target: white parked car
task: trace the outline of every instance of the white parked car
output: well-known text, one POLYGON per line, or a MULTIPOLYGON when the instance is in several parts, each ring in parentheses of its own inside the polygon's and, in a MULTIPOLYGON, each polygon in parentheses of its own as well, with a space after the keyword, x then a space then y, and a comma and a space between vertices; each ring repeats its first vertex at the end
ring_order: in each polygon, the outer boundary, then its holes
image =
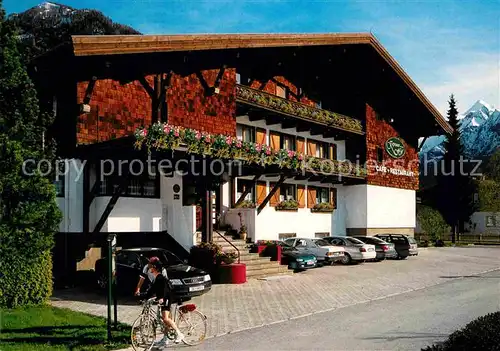
POLYGON ((327 263, 332 264, 343 260, 345 249, 342 247, 332 245, 325 241, 320 239, 300 238, 289 238, 283 241, 292 246, 296 249, 302 252, 314 255, 319 263, 327 263))
POLYGON ((344 236, 335 236, 331 237, 327 237, 323 239, 332 245, 341 246, 345 248, 345 254, 341 262, 344 264, 349 264, 353 262, 363 262, 367 260, 371 260, 376 258, 376 254, 375 245, 371 244, 366 244, 358 239, 352 237, 344 236))

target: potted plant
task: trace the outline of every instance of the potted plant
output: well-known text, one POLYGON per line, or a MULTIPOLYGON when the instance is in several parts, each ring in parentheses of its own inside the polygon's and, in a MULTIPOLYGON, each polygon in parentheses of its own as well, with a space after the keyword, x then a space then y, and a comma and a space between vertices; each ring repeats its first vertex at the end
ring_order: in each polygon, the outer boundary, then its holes
POLYGON ((247 228, 243 223, 242 215, 240 211, 238 214, 238 215, 240 219, 240 229, 238 233, 239 234, 239 238, 245 241, 247 240, 247 228))
POLYGON ((256 208, 255 203, 249 200, 245 200, 236 206, 234 207, 239 208, 256 208))
POLYGON ((243 225, 240 227, 239 234, 239 238, 245 241, 246 241, 247 237, 247 229, 245 225, 243 225))
POLYGON ((331 212, 334 210, 334 206, 331 204, 327 202, 322 202, 322 203, 314 205, 312 209, 311 207, 311 212, 331 212))
POLYGON ((288 200, 286 200, 282 201, 276 205, 275 209, 277 210, 286 211, 296 211, 298 208, 298 202, 292 199, 288 200))

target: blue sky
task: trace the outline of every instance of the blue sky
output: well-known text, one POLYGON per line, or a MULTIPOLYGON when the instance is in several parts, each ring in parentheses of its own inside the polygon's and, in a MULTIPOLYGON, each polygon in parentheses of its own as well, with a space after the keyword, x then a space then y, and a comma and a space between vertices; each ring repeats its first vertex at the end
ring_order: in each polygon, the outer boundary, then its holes
MULTIPOLYGON (((204 0, 193 1, 187 0, 174 1, 158 0, 124 1, 90 0, 80 1, 68 0, 63 3, 76 8, 96 8, 117 22, 129 25, 145 34, 220 33, 244 33, 373 32, 442 113, 446 112, 448 96, 452 93, 456 95, 460 112, 464 112, 479 98, 500 109, 500 2, 493 0, 473 1, 469 0, 453 1, 340 1, 328 0, 324 1, 204 0)), ((42 1, 4 0, 4 5, 8 13, 24 11, 42 1)))

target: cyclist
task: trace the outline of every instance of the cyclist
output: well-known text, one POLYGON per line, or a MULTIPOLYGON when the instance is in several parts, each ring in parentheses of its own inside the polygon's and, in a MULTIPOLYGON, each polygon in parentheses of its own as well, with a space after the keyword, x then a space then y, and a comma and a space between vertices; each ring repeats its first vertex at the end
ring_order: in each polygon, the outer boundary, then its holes
MULTIPOLYGON (((154 282, 146 292, 140 296, 144 298, 149 298, 155 295, 160 306, 161 306, 162 317, 164 324, 176 331, 176 336, 175 343, 180 343, 184 338, 184 336, 175 323, 170 317, 170 308, 172 303, 173 295, 169 285, 168 278, 161 274, 163 266, 159 260, 155 260, 151 265, 150 271, 154 277, 154 282)), ((164 343, 167 339, 166 334, 157 344, 164 343)))
MULTIPOLYGON (((149 279, 150 283, 153 283, 155 278, 151 271, 152 264, 155 262, 159 262, 160 261, 158 257, 154 256, 149 259, 148 263, 144 268, 141 275, 140 276, 139 281, 136 288, 135 295, 138 296, 140 295, 140 291, 146 277, 149 279)), ((163 268, 162 271, 162 275, 166 278, 168 278, 165 268, 163 268)))

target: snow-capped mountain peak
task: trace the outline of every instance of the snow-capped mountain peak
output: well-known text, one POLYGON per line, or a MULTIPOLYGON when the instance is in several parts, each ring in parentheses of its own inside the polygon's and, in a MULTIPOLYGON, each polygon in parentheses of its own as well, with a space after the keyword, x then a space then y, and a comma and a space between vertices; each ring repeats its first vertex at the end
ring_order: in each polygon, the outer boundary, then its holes
POLYGON ((482 100, 477 100, 473 105, 464 115, 465 116, 472 112, 481 111, 485 113, 487 115, 491 114, 495 109, 490 105, 482 100))
MULTIPOLYGON (((500 146, 500 110, 496 109, 482 100, 478 100, 474 104, 462 117, 459 121, 460 125, 459 127, 461 135, 460 137, 466 156, 473 158, 489 156, 495 152, 500 146)), ((446 140, 446 136, 434 136, 427 139, 420 151, 420 156, 427 160, 431 160, 440 159, 444 154, 443 142, 446 140)))

